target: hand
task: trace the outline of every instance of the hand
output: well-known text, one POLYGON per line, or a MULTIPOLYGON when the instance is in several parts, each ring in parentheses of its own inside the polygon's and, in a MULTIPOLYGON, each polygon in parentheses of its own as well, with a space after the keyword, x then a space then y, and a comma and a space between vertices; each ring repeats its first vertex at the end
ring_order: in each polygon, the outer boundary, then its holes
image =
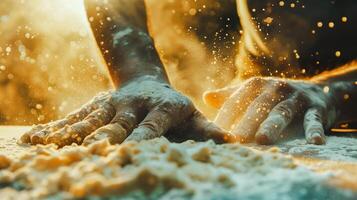
POLYGON ((204 97, 207 103, 220 109, 215 121, 220 127, 230 130, 242 143, 254 141, 260 144, 272 144, 276 142, 283 136, 283 130, 294 123, 304 127, 306 139, 308 143, 317 144, 325 144, 325 140, 324 129, 329 128, 336 119, 336 111, 333 98, 333 91, 329 91, 330 88, 325 85, 311 82, 273 78, 251 78, 240 85, 206 93, 204 97))
POLYGON ((176 133, 173 137, 187 139, 200 139, 198 140, 212 139, 217 142, 226 142, 232 140, 232 136, 205 119, 195 108, 193 104, 188 98, 177 92, 167 84, 144 77, 130 82, 116 91, 105 93, 98 96, 80 109, 70 114, 65 118, 48 124, 36 126, 30 131, 22 136, 21 142, 35 144, 47 144, 54 143, 61 147, 74 143, 87 145, 96 141, 104 139, 108 139, 110 143, 115 144, 121 143, 125 140, 139 140, 150 139, 161 136, 168 132, 176 133))

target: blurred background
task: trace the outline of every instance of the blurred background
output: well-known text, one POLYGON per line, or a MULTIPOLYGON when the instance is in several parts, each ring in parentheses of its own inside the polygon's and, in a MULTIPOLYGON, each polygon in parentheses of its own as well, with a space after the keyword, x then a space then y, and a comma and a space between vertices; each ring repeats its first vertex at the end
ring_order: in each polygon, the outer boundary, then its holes
POLYGON ((2 0, 0 4, 0 124, 23 125, 46 122, 64 115, 91 98, 99 91, 110 87, 105 70, 88 28, 84 11, 82 7, 81 1, 63 0, 54 1, 42 0, 20 1, 2 0))

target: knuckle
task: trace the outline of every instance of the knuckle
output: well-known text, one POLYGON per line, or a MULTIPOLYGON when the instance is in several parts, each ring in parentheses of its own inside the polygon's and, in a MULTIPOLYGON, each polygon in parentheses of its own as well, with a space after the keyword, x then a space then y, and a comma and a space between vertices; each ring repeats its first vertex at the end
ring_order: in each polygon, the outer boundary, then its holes
POLYGON ((291 94, 293 91, 293 89, 290 83, 286 81, 282 80, 277 80, 279 81, 274 81, 272 84, 272 86, 276 89, 278 93, 283 94, 291 94))
POLYGON ((279 113, 282 116, 286 119, 289 120, 291 120, 293 116, 292 110, 290 108, 292 103, 287 101, 283 104, 280 104, 274 108, 275 112, 279 113))
POLYGON ((320 121, 322 120, 322 116, 320 112, 319 112, 317 108, 313 108, 309 110, 306 114, 306 120, 309 121, 320 121))
POLYGON ((187 97, 179 94, 179 95, 174 98, 171 98, 164 101, 160 104, 160 108, 168 112, 172 112, 176 111, 180 112, 188 110, 192 110, 194 107, 194 106, 191 100, 187 97))
POLYGON ((124 114, 119 116, 114 119, 111 123, 116 123, 123 127, 124 129, 128 131, 133 129, 134 124, 136 124, 136 117, 132 114, 127 113, 129 114, 124 114))
POLYGON ((155 109, 156 111, 161 113, 162 114, 169 115, 171 114, 176 110, 180 109, 180 104, 176 102, 169 101, 165 101, 163 102, 155 109))
POLYGON ((260 77, 253 77, 249 78, 246 82, 246 85, 251 86, 256 86, 262 84, 265 80, 264 78, 260 77))
POLYGON ((149 120, 145 121, 144 120, 141 124, 141 126, 142 126, 146 128, 155 133, 159 132, 160 130, 160 128, 158 124, 153 121, 149 120))
POLYGON ((294 98, 292 98, 293 103, 297 105, 298 108, 301 109, 308 106, 310 103, 311 105, 311 101, 310 97, 304 92, 302 91, 296 91, 294 94, 294 98))

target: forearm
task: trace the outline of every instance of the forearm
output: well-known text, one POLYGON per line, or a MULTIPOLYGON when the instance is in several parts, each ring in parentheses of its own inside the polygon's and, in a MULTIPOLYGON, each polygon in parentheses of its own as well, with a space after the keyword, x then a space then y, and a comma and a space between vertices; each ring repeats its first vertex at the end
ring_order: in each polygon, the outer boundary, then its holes
POLYGON ((169 82, 162 63, 155 48, 153 40, 150 36, 147 25, 147 18, 145 4, 145 0, 108 0, 106 4, 101 0, 85 0, 86 10, 90 24, 98 45, 107 64, 110 75, 116 87, 131 80, 145 76, 149 76, 156 80, 164 82, 169 82))
POLYGON ((331 71, 325 72, 312 78, 312 80, 321 84, 326 84, 325 92, 330 93, 335 102, 338 115, 337 118, 338 121, 354 120, 357 119, 357 64, 353 64, 348 66, 339 68, 335 70, 331 71))

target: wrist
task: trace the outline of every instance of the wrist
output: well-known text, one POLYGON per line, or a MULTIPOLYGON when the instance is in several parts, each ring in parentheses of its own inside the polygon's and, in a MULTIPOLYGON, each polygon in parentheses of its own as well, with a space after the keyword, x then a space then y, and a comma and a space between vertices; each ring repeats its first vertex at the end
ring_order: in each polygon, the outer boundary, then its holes
POLYGON ((165 76, 158 75, 144 74, 142 75, 138 75, 124 81, 122 81, 120 82, 120 86, 117 87, 118 89, 134 83, 135 84, 141 84, 144 82, 156 82, 161 84, 165 84, 168 86, 170 86, 171 85, 165 76))

